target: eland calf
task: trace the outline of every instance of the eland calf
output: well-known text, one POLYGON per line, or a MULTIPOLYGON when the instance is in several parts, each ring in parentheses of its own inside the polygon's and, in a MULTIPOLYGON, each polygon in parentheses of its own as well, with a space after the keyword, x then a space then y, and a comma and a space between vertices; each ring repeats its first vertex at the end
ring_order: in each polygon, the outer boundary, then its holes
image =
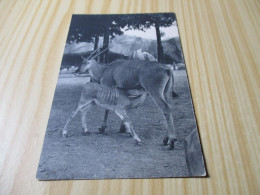
POLYGON ((81 95, 80 99, 76 108, 73 112, 71 112, 70 116, 65 125, 62 131, 62 137, 66 137, 68 129, 68 126, 79 111, 81 112, 81 119, 83 131, 84 134, 88 134, 88 130, 86 121, 88 112, 93 105, 97 105, 101 107, 114 112, 122 121, 126 128, 126 131, 131 134, 131 135, 138 143, 142 141, 137 135, 134 130, 131 122, 129 118, 126 113, 126 110, 136 107, 143 103, 147 94, 146 92, 139 93, 139 94, 131 98, 129 98, 128 92, 117 88, 110 88, 100 84, 93 82, 89 82, 84 85, 81 95))

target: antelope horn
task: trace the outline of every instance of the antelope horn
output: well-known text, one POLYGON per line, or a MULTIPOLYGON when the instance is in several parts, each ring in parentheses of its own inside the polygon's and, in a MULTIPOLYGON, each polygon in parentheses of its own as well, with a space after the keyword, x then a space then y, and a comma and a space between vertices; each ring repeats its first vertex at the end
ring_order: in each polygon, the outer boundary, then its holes
POLYGON ((106 51, 107 50, 111 48, 113 46, 109 46, 111 47, 108 47, 99 53, 97 54, 93 57, 91 58, 94 58, 100 55, 106 51))
POLYGON ((84 58, 83 56, 80 57, 84 60, 88 58, 84 58))
POLYGON ((102 47, 102 44, 100 44, 98 48, 92 52, 88 58, 87 59, 87 60, 91 59, 91 56, 98 50, 102 47))

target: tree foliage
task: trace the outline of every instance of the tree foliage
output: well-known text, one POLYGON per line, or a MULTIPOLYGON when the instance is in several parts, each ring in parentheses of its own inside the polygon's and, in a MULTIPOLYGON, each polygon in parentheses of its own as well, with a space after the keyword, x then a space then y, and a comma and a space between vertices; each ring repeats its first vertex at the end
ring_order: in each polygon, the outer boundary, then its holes
MULTIPOLYGON (((89 42, 93 42, 96 48, 97 47, 99 39, 98 37, 103 37, 103 48, 107 48, 109 45, 109 40, 117 35, 123 35, 123 29, 128 30, 140 30, 144 31, 149 28, 155 27, 156 31, 157 41, 158 61, 163 62, 163 50, 161 40, 162 33, 159 28, 162 27, 167 27, 173 25, 176 19, 175 14, 171 13, 160 13, 158 14, 140 14, 118 15, 73 15, 69 32, 68 34, 67 43, 89 42)), ((107 56, 108 50, 102 56, 102 61, 107 63, 107 56)))
POLYGON ((126 25, 127 21, 118 15, 73 15, 69 32, 68 34, 67 43, 77 42, 93 42, 95 37, 98 36, 104 36, 107 32, 108 30, 109 36, 114 37, 117 35, 119 35, 123 34, 122 27, 123 29, 126 25))
POLYGON ((157 51, 158 61, 160 62, 164 62, 163 49, 161 39, 162 35, 163 37, 163 32, 160 31, 160 27, 168 27, 172 25, 173 25, 176 20, 176 18, 175 14, 171 13, 161 13, 157 14, 144 14, 130 15, 130 21, 127 26, 128 26, 128 29, 140 30, 145 31, 143 30, 153 27, 151 26, 155 27, 157 40, 157 51))
POLYGON ((152 27, 153 26, 157 25, 160 27, 167 27, 171 26, 175 22, 176 18, 175 14, 171 13, 159 13, 157 14, 136 14, 128 15, 128 26, 127 24, 128 29, 140 30, 144 31, 147 29, 152 27))

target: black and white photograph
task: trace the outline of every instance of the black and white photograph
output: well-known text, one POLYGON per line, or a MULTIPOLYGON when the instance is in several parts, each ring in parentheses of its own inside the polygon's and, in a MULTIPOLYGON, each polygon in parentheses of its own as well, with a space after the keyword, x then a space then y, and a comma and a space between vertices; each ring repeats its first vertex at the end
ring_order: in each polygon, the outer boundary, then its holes
POLYGON ((185 62, 178 30, 178 26, 175 13, 152 13, 150 14, 81 15, 72 15, 70 27, 68 33, 49 118, 36 177, 40 180, 104 179, 137 178, 205 177, 207 174, 196 120, 185 62))

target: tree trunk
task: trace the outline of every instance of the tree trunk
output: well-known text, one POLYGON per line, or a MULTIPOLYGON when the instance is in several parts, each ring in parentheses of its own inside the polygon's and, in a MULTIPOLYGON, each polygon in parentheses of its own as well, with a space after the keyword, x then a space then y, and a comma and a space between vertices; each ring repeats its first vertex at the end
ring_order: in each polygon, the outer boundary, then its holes
MULTIPOLYGON (((105 49, 109 47, 109 30, 106 30, 104 37, 102 51, 105 49)), ((108 50, 106 50, 102 55, 102 57, 101 58, 103 63, 107 63, 108 61, 108 50)))
POLYGON ((159 62, 163 63, 164 61, 163 53, 163 49, 161 40, 161 36, 159 26, 156 22, 155 24, 156 33, 157 41, 157 46, 158 62, 159 62))
MULTIPOLYGON (((99 40, 99 36, 97 35, 95 36, 94 45, 94 51, 98 48, 99 40)), ((100 56, 98 56, 97 59, 98 62, 100 62, 100 56)), ((98 53, 100 51, 96 51, 95 54, 92 55, 94 55, 98 53)))
POLYGON ((99 36, 97 34, 95 37, 94 48, 95 51, 98 47, 99 41, 99 36))
MULTIPOLYGON (((109 32, 110 20, 110 16, 107 16, 107 24, 104 35, 103 44, 102 51, 107 48, 109 47, 109 32)), ((108 50, 107 50, 102 54, 101 58, 101 62, 106 63, 108 63, 108 50)))

